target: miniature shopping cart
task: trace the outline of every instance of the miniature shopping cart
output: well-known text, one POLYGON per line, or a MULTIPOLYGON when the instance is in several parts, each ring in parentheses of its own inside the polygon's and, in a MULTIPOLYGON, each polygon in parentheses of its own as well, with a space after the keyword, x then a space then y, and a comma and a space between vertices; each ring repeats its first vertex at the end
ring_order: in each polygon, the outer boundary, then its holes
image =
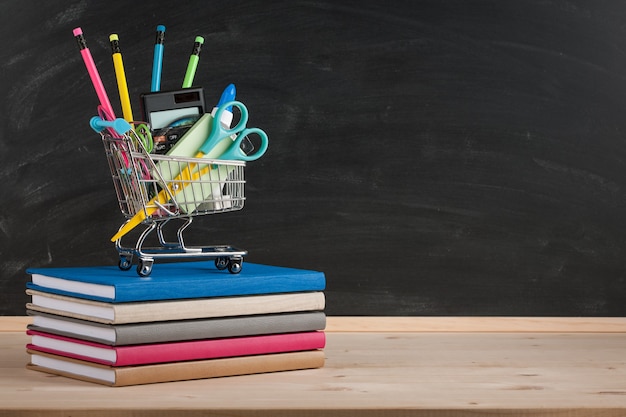
POLYGON ((235 274, 240 272, 246 251, 227 245, 205 246, 186 246, 182 233, 189 227, 195 216, 230 212, 242 209, 245 201, 244 190, 244 161, 176 157, 149 153, 146 149, 146 136, 119 118, 110 123, 96 117, 91 120, 92 127, 101 134, 121 212, 128 219, 120 228, 128 227, 129 222, 139 222, 143 229, 133 246, 122 246, 121 237, 112 239, 119 254, 119 267, 123 270, 131 269, 134 257, 138 257, 137 274, 143 277, 150 275, 155 260, 161 258, 205 258, 214 259, 216 268, 235 274), (176 232, 176 239, 168 242, 165 237, 164 226, 176 218, 183 222, 176 232), (146 240, 154 231, 158 244, 147 245, 146 240))

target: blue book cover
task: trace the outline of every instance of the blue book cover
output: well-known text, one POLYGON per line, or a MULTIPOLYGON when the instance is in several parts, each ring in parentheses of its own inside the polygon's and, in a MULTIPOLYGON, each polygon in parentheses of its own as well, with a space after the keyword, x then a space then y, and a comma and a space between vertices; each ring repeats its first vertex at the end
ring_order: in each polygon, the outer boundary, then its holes
POLYGON ((176 262, 156 265, 149 277, 140 277, 130 272, 121 270, 116 266, 103 266, 56 268, 29 268, 26 272, 32 276, 27 288, 51 293, 92 300, 117 303, 147 301, 253 295, 313 291, 321 291, 325 289, 325 276, 323 272, 257 264, 246 263, 239 274, 231 274, 226 271, 220 271, 213 267, 211 262, 176 262))

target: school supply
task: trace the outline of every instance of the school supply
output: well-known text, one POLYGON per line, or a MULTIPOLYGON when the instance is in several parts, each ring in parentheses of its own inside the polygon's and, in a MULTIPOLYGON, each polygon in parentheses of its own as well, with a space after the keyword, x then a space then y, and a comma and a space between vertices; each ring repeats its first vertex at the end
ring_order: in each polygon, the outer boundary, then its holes
POLYGON ((180 140, 199 118, 199 116, 194 117, 186 117, 175 122, 171 126, 154 131, 153 139, 155 144, 154 148, 154 152, 160 154, 167 154, 176 143, 180 140))
MULTIPOLYGON (((235 85, 231 83, 224 89, 216 106, 212 110, 211 114, 214 116, 218 108, 222 106, 225 103, 235 100, 236 96, 236 89, 235 85)), ((232 106, 228 106, 224 112, 220 120, 227 128, 231 126, 233 118, 232 106)))
POLYGON ((27 335, 31 336, 31 343, 27 344, 27 349, 97 363, 115 366, 131 366, 161 363, 243 356, 321 349, 325 346, 325 332, 303 332, 263 335, 242 336, 230 338, 215 338, 195 340, 120 346, 112 346, 89 341, 32 330, 27 330, 27 335))
POLYGON ((220 213, 242 209, 245 199, 244 192, 245 182, 243 174, 245 162, 232 160, 219 160, 196 158, 174 158, 166 155, 150 154, 143 148, 135 130, 131 129, 119 139, 111 137, 105 131, 101 132, 103 142, 120 208, 127 221, 119 228, 125 232, 113 240, 120 256, 119 267, 125 270, 131 269, 134 256, 138 258, 137 273, 141 276, 150 275, 155 258, 207 258, 215 260, 215 266, 219 269, 225 269, 234 274, 241 271, 243 258, 248 252, 229 245, 189 246, 184 241, 183 232, 192 222, 195 216, 220 213), (202 211, 196 210, 192 213, 185 213, 177 199, 177 195, 186 188, 197 183, 204 184, 209 188, 214 184, 224 184, 224 192, 210 195, 185 195, 186 203, 202 207, 202 211), (164 181, 156 167, 157 163, 179 166, 175 169, 181 172, 191 166, 197 167, 198 171, 189 178, 184 178, 180 175, 168 182, 164 181), (145 226, 133 246, 123 246, 120 237, 141 223, 145 226), (164 226, 174 219, 184 220, 176 232, 176 240, 167 240, 163 232, 164 226), (148 236, 158 237, 159 246, 147 246, 146 241, 148 236), (126 226, 132 221, 130 227, 126 226))
POLYGON ((77 27, 73 31, 74 36, 78 44, 80 51, 82 57, 95 90, 99 100, 100 104, 106 113, 110 116, 110 120, 115 119, 115 114, 112 107, 105 89, 96 66, 90 51, 87 45, 81 28, 77 27))
POLYGON ((99 133, 106 129, 113 129, 117 132, 121 132, 123 133, 132 129, 129 123, 123 119, 117 119, 110 121, 104 120, 100 117, 95 116, 90 119, 90 127, 95 131, 99 133))
POLYGON ((152 136, 154 140, 154 152, 161 154, 167 153, 199 118, 205 112, 204 90, 200 87, 186 89, 142 94, 140 97, 142 106, 143 116, 152 130, 152 136))
POLYGON ((112 56, 121 104, 124 119, 130 123, 134 121, 129 94, 121 52, 119 45, 119 36, 116 34, 110 34, 110 41, 112 52, 112 56))
POLYGON ((178 121, 187 117, 203 115, 205 111, 205 106, 204 91, 202 87, 196 87, 179 90, 163 91, 151 93, 145 93, 140 95, 143 115, 145 121, 148 122, 153 132, 166 127, 170 126, 178 121))
POLYGON ((141 145, 140 148, 142 147, 150 154, 153 150, 155 145, 155 141, 150 130, 149 126, 145 123, 140 123, 135 126, 134 131, 136 138, 140 141, 141 145))
MULTIPOLYGON (((256 160, 264 154, 268 145, 267 135, 260 129, 254 128, 239 130, 247 120, 247 111, 243 103, 232 101, 223 104, 215 114, 210 135, 200 149, 195 158, 215 156, 220 159, 249 161, 256 160), (226 112, 228 107, 238 107, 241 111, 241 119, 233 129, 227 128, 223 124, 214 122, 222 119, 222 114, 226 112), (255 152, 247 153, 242 150, 243 141, 248 141, 248 135, 257 134, 261 141, 260 148, 255 152), (210 149, 205 145, 214 138, 222 138, 216 140, 217 144, 210 149), (203 149, 208 150, 206 154, 202 153, 203 149)), ((211 186, 209 189, 207 182, 199 182, 184 188, 176 196, 183 210, 188 213, 192 212, 200 205, 192 203, 198 200, 195 196, 199 195, 206 196, 221 193, 224 183, 208 182, 211 186), (189 200, 192 204, 186 204, 189 200)), ((231 171, 225 167, 218 167, 221 171, 218 176, 224 178, 229 176, 231 171)), ((206 168, 199 171, 201 178, 215 174, 206 168)), ((186 172, 182 172, 181 177, 186 178, 186 172)), ((189 166, 185 169, 193 169, 189 166)))
POLYGON ((326 299, 321 291, 310 291, 211 298, 207 297, 173 300, 140 301, 117 303, 110 300, 101 301, 55 294, 47 290, 43 291, 27 289, 26 293, 31 296, 32 302, 27 304, 28 310, 112 325, 134 323, 159 322, 165 321, 212 318, 224 316, 238 316, 245 317, 262 314, 295 312, 310 310, 323 310, 326 299))
MULTIPOLYGON (((224 89, 216 106, 213 110, 216 111, 219 107, 225 103, 230 101, 234 101, 236 97, 236 89, 235 85, 231 83, 224 89)), ((229 127, 232 121, 233 120, 231 120, 226 123, 229 127)), ((227 108, 227 110, 232 111, 232 108, 227 108)))
MULTIPOLYGON (((100 117, 93 116, 90 120, 90 125, 95 132, 101 133, 106 130, 109 132, 115 132, 116 138, 120 138, 123 134, 132 130, 134 134, 135 141, 134 146, 141 146, 145 149, 151 149, 152 145, 152 140, 149 132, 144 124, 139 124, 136 130, 132 129, 131 125, 123 119, 108 120, 104 110, 99 107, 100 117)), ((128 170, 131 165, 131 156, 129 147, 120 143, 117 156, 120 163, 120 169, 122 165, 128 170)), ((151 174, 146 164, 142 161, 138 161, 136 165, 137 171, 143 180, 148 180, 151 178, 151 174)), ((131 193, 130 185, 133 193, 141 193, 142 191, 135 182, 132 184, 127 184, 126 190, 131 193)), ((128 171, 119 171, 119 173, 128 171)))
POLYGON ((188 88, 192 86, 198 63, 201 49, 202 45, 204 42, 204 38, 198 35, 195 39, 192 51, 189 60, 186 72, 183 81, 182 88, 188 88))
POLYGON ((305 311, 277 313, 271 311, 267 314, 224 316, 216 310, 217 317, 179 320, 173 320, 169 317, 161 321, 134 322, 123 324, 108 324, 30 310, 26 310, 33 323, 27 325, 28 329, 95 342, 111 346, 117 346, 215 338, 235 337, 250 335, 273 334, 324 330, 326 325, 326 314, 322 311, 305 311))
MULTIPOLYGON (((202 144, 211 133, 214 117, 209 113, 205 113, 191 126, 183 136, 166 154, 171 157, 183 157, 190 158, 196 155, 197 151, 202 144)), ((168 181, 176 177, 181 172, 176 170, 177 166, 168 167, 168 164, 160 162, 156 164, 159 169, 164 180, 168 181)), ((207 158, 217 158, 221 153, 225 151, 232 142, 232 140, 223 140, 206 155, 207 158)))
POLYGON ((165 26, 158 24, 154 48, 151 92, 140 95, 145 122, 133 120, 119 44, 119 37, 116 33, 109 36, 121 103, 127 124, 123 124, 116 118, 80 28, 76 28, 73 32, 99 98, 98 117, 90 120, 91 127, 101 135, 121 211, 127 220, 112 238, 120 255, 119 267, 125 271, 132 266, 133 257, 138 256, 137 273, 141 276, 149 276, 155 258, 206 257, 214 259, 216 268, 236 274, 241 270, 243 259, 247 252, 229 245, 187 246, 183 239, 183 232, 197 215, 220 213, 243 209, 245 182, 243 172, 245 162, 255 160, 265 153, 268 143, 267 134, 259 128, 247 128, 248 110, 242 103, 235 100, 235 87, 231 83, 223 92, 217 107, 207 116, 205 112, 203 88, 191 87, 196 70, 204 38, 196 36, 183 84, 186 89, 161 92, 160 87, 165 26), (174 152, 170 151, 196 123, 198 131, 208 129, 198 146, 195 140, 174 152), (134 246, 123 246, 120 239, 142 222, 147 227, 139 236, 134 246), (165 240, 163 227, 172 219, 181 219, 185 222, 177 229, 175 241, 165 240), (148 247, 145 242, 154 231, 160 246, 148 247), (240 121, 232 129, 233 108, 237 108, 240 115, 240 121), (255 151, 249 136, 259 137, 260 148, 255 151), (177 156, 180 149, 185 149, 183 156, 177 156), (211 117, 224 123, 212 123, 211 117), (196 122, 206 116, 200 124, 196 122))
POLYGON ((268 136, 262 129, 254 127, 249 129, 246 126, 248 119, 248 109, 244 104, 238 101, 231 101, 223 104, 216 110, 215 117, 216 120, 221 120, 223 114, 229 107, 237 107, 240 113, 240 119, 234 127, 230 128, 220 123, 213 123, 210 135, 198 149, 195 158, 201 158, 208 154, 222 139, 236 135, 231 146, 219 156, 219 159, 249 161, 253 161, 259 158, 266 152, 268 145, 268 136), (251 135, 257 135, 260 139, 259 149, 255 153, 248 155, 241 150, 241 144, 244 139, 251 135))
POLYGON ((136 366, 116 367, 84 361, 28 350, 31 358, 27 368, 33 370, 49 373, 110 386, 129 386, 134 385, 210 378, 305 369, 320 368, 324 366, 325 355, 323 350, 312 350, 306 351, 235 357, 229 358, 174 362, 160 364, 136 366))
MULTIPOLYGON (((235 100, 236 92, 235 84, 230 83, 224 90, 216 106, 212 110, 211 114, 215 117, 217 110, 225 103, 235 100)), ((227 106, 225 111, 222 114, 220 121, 224 126, 228 128, 232 125, 233 117, 232 106, 227 106)), ((254 149, 254 146, 247 136, 243 141, 240 146, 243 151, 248 155, 252 153, 254 149)), ((234 140, 237 136, 231 135, 231 138, 234 140)))
POLYGON ((236 97, 234 83, 227 86, 214 110, 206 114, 203 88, 192 87, 204 38, 196 37, 181 90, 160 92, 165 27, 159 24, 155 41, 151 93, 140 95, 144 121, 133 119, 117 33, 109 37, 124 119, 116 118, 79 27, 73 31, 100 101, 97 114, 88 124, 101 136, 120 208, 126 220, 112 240, 119 254, 118 266, 29 269, 33 280, 27 284, 27 294, 33 299, 27 305, 27 313, 34 318, 27 331, 32 341, 26 347, 31 359, 29 369, 115 386, 314 368, 324 366, 325 329, 325 276, 320 272, 251 264, 242 272, 243 258, 248 252, 229 245, 189 246, 184 242, 183 233, 197 215, 222 213, 242 209, 244 202, 244 166, 265 154, 269 136, 259 128, 247 128, 248 110, 236 97), (213 259, 215 268, 207 268, 207 262, 166 262, 152 274, 153 261, 160 258, 175 260, 185 257, 213 259), (120 239, 140 223, 145 226, 133 246, 123 246, 120 239), (182 220, 173 242, 165 238, 164 227, 174 220, 182 220), (137 273, 142 279, 129 279, 125 271, 131 268, 134 257, 138 257, 137 273), (149 235, 158 238, 158 246, 147 246, 146 239, 149 235), (257 138, 258 150, 253 147, 250 137, 257 138), (233 275, 224 275, 221 271, 226 269, 233 275))
POLYGON ((325 277, 321 272, 265 265, 251 264, 238 275, 225 275, 206 267, 206 262, 180 262, 163 264, 147 279, 129 279, 125 273, 114 267, 29 268, 31 279, 26 293, 33 298, 26 306, 32 321, 27 332, 31 339, 26 348, 31 360, 27 368, 110 385, 130 385, 241 374, 314 368, 324 366, 326 316, 324 310, 325 277), (92 301, 110 292, 106 287, 115 283, 116 300, 92 301), (156 293, 165 298, 159 300, 148 300, 156 293))
MULTIPOLYGON (((229 129, 233 118, 232 105, 227 105, 235 95, 235 86, 231 83, 223 92, 217 106, 213 110, 211 114, 204 114, 166 154, 170 156, 189 157, 196 156, 203 143, 212 135, 220 132, 213 132, 213 124, 218 116, 224 129, 229 129), (219 115, 216 113, 220 110, 219 115)), ((207 196, 221 192, 224 184, 216 183, 204 184, 193 184, 187 187, 177 197, 179 204, 190 200, 194 200, 194 196, 200 195, 207 196)), ((248 137, 243 135, 239 140, 236 134, 232 134, 229 138, 224 138, 202 157, 211 158, 229 159, 223 156, 231 146, 242 146, 244 140, 247 145, 248 137)), ((171 166, 167 164, 157 164, 162 176, 165 181, 169 181, 176 177, 180 172, 177 165, 171 166)), ((195 204, 181 204, 182 209, 188 213, 197 208, 195 204)), ((228 171, 221 173, 222 177, 229 175, 228 171)), ((228 204, 228 198, 224 202, 228 204)), ((248 150, 253 147, 247 146, 248 150)), ((249 152, 244 152, 247 156, 249 152)))
POLYGON ((162 69, 163 61, 164 45, 165 31, 166 30, 164 25, 158 25, 156 31, 156 35, 153 58, 152 76, 151 83, 151 91, 156 92, 160 90, 162 69))
POLYGON ((128 275, 115 266, 36 268, 28 268, 26 272, 32 275, 31 282, 27 283, 27 288, 57 294, 99 301, 122 302, 129 302, 206 297, 219 297, 306 291, 322 291, 325 287, 325 277, 322 272, 250 263, 243 273, 231 276, 225 276, 214 269, 208 267, 207 262, 197 261, 195 262, 173 262, 165 263, 148 278, 136 280, 129 279, 128 275))
MULTIPOLYGON (((211 187, 215 184, 226 183, 236 167, 230 166, 224 161, 221 167, 213 162, 198 161, 222 140, 236 134, 236 138, 220 156, 229 162, 244 161, 252 161, 263 155, 267 149, 268 143, 267 133, 258 128, 247 128, 248 112, 246 106, 240 102, 234 101, 223 104, 215 114, 218 121, 221 117, 221 113, 229 106, 237 107, 241 111, 240 119, 235 127, 227 129, 219 123, 213 123, 210 135, 200 147, 192 160, 178 160, 184 164, 176 164, 170 165, 169 172, 180 172, 146 205, 145 209, 139 211, 121 227, 119 231, 111 238, 113 242, 117 241, 154 213, 176 197, 181 191, 183 195, 183 201, 188 205, 197 206, 203 202, 197 196, 205 197, 202 193, 198 194, 193 187, 194 182, 211 187), (258 135, 262 141, 259 150, 252 155, 247 155, 241 150, 240 145, 244 138, 252 134, 258 135)), ((206 196, 209 200, 214 199, 219 203, 224 199, 212 192, 210 196, 206 196)), ((221 206, 213 208, 219 211, 230 207, 221 206)), ((233 196, 229 192, 223 195, 233 196)), ((185 211, 188 215, 190 211, 185 211)))
MULTIPOLYGON (((212 181, 210 168, 200 176, 201 181, 192 182, 175 195, 177 201, 184 212, 191 213, 200 205, 192 203, 202 198, 208 198, 221 195, 224 187, 224 183, 212 181)), ((214 119, 211 114, 205 113, 196 123, 190 127, 182 138, 166 154, 171 157, 189 157, 195 155, 199 147, 210 134, 214 119)), ((178 176, 185 167, 180 164, 172 164, 167 161, 157 161, 156 166, 162 178, 166 183, 171 181, 178 176)), ((207 156, 207 158, 214 158, 225 152, 232 143, 231 138, 224 138, 207 156)), ((233 167, 222 166, 216 175, 226 179, 230 174, 233 167)), ((221 209, 226 208, 231 203, 229 195, 222 199, 221 209)), ((214 202, 212 207, 218 207, 214 202)))

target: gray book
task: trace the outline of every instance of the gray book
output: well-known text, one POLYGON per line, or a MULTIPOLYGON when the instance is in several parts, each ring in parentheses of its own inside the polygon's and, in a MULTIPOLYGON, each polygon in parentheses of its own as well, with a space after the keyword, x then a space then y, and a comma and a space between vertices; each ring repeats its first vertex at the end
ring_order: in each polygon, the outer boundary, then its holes
POLYGON ((217 338, 324 330, 326 323, 326 314, 322 311, 312 311, 292 313, 269 314, 203 319, 181 320, 125 324, 105 324, 30 310, 28 314, 33 317, 33 323, 28 326, 29 329, 115 346, 201 339, 217 338))

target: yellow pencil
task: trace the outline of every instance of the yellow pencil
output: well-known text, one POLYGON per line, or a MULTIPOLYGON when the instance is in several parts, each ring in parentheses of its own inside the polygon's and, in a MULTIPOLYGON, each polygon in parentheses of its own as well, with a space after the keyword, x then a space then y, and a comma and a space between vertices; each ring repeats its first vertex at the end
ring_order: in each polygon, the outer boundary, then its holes
POLYGON ((117 34, 111 34, 109 39, 111 44, 112 56, 117 82, 122 110, 124 119, 129 123, 133 122, 133 117, 130 100, 121 52, 119 46, 119 38, 117 34))

